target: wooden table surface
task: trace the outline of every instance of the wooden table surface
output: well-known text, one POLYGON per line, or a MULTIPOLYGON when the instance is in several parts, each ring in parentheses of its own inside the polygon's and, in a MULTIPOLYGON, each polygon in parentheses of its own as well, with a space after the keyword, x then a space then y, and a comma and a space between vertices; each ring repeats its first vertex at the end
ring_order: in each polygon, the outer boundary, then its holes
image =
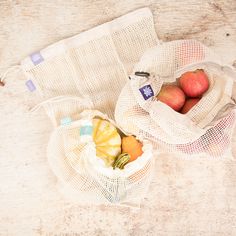
MULTIPOLYGON (((61 194, 57 191, 56 180, 47 163, 46 152, 46 147, 52 127, 44 112, 40 111, 35 115, 29 114, 28 110, 32 104, 30 97, 21 89, 23 75, 13 72, 8 78, 6 86, 0 88, 0 235, 110 235, 131 235, 138 236, 148 235, 209 236, 236 235, 236 164, 235 160, 226 159, 222 160, 207 160, 203 159, 187 160, 180 159, 173 156, 162 156, 157 159, 155 176, 148 195, 140 210, 102 206, 86 206, 73 204, 65 200, 61 194)), ((147 6, 152 10, 157 34, 161 41, 168 41, 178 39, 197 39, 210 47, 220 54, 226 63, 232 64, 236 59, 236 0, 183 0, 177 1, 155 0, 77 0, 33 1, 21 0, 0 0, 0 72, 4 72, 10 65, 18 63, 29 54, 59 40, 76 34, 136 9, 147 6)))

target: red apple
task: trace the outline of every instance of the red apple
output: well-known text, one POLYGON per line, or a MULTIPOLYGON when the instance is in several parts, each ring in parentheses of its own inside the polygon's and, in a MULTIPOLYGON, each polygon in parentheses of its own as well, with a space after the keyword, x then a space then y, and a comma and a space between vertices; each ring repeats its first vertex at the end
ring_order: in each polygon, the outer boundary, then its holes
POLYGON ((202 95, 208 90, 209 86, 209 82, 208 77, 204 71, 205 70, 199 69, 198 69, 195 71, 187 72, 180 76, 179 82, 180 86, 186 95, 190 97, 198 97, 202 95))
POLYGON ((161 89, 158 95, 157 94, 157 99, 162 102, 169 106, 176 111, 178 111, 181 109, 185 102, 185 95, 184 93, 178 86, 174 85, 164 85, 161 89))
POLYGON ((190 98, 192 99, 187 99, 184 105, 181 110, 182 115, 183 114, 186 114, 189 110, 199 102, 200 98, 190 98))

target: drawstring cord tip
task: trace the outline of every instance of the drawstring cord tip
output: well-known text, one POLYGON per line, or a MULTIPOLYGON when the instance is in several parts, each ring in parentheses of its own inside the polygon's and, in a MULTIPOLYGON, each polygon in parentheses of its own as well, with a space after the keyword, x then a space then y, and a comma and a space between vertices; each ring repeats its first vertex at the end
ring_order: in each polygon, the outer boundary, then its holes
POLYGON ((3 87, 5 85, 0 79, 0 86, 3 87))
POLYGON ((2 75, 0 75, 0 86, 2 86, 2 87, 6 84, 3 82, 5 82, 7 75, 11 72, 16 69, 19 70, 21 69, 21 65, 14 65, 10 67, 5 71, 6 72, 2 75))

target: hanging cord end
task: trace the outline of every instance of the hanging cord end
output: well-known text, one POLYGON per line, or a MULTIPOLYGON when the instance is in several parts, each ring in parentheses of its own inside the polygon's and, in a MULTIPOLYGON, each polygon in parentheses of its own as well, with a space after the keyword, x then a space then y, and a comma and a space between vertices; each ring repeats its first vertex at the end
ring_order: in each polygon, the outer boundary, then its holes
POLYGON ((232 64, 233 67, 236 68, 236 60, 234 60, 232 64))
POLYGON ((3 81, 2 82, 0 77, 0 87, 3 87, 5 85, 3 81))
POLYGON ((10 67, 3 73, 4 74, 0 76, 0 88, 2 85, 2 88, 5 84, 5 81, 8 74, 16 69, 19 70, 21 69, 21 65, 14 65, 10 67))

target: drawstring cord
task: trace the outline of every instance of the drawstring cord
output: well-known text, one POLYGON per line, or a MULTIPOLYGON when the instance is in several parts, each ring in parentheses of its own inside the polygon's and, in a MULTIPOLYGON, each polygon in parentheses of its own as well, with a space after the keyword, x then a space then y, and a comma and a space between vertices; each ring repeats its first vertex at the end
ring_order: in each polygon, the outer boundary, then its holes
POLYGON ((42 106, 51 102, 57 102, 55 103, 60 102, 62 102, 68 100, 72 100, 79 101, 81 105, 88 106, 88 102, 90 107, 91 106, 92 108, 93 104, 92 101, 90 99, 86 98, 83 99, 75 96, 55 96, 57 97, 53 97, 41 102, 33 107, 33 108, 29 109, 31 110, 29 111, 33 113, 39 110, 42 106))
POLYGON ((0 82, 3 86, 4 84, 4 83, 8 74, 16 69, 18 70, 21 69, 21 65, 14 65, 10 67, 0 76, 0 82))

